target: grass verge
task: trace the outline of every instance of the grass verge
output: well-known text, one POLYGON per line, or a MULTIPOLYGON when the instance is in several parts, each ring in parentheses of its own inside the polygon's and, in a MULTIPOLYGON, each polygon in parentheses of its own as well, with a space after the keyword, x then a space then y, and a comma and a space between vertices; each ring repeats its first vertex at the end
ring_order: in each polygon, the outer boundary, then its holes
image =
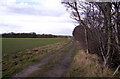
POLYGON ((72 62, 71 66, 68 71, 66 75, 66 77, 112 77, 113 72, 108 68, 103 68, 102 65, 99 64, 99 57, 98 57, 94 54, 86 54, 83 50, 79 50, 74 57, 74 58, 72 62))
POLYGON ((69 51, 71 47, 72 49, 73 45, 70 45, 70 46, 66 48, 56 56, 52 58, 52 59, 47 62, 49 63, 47 63, 40 68, 41 69, 37 71, 32 73, 29 77, 45 77, 46 75, 44 74, 52 68, 64 58, 69 51))
POLYGON ((2 68, 3 74, 2 72, 3 76, 4 77, 11 76, 13 74, 21 70, 22 69, 23 69, 28 66, 28 65, 33 64, 39 61, 43 58, 50 55, 51 54, 52 54, 64 47, 64 46, 70 42, 70 40, 66 40, 68 41, 65 41, 49 45, 39 47, 31 49, 27 49, 23 51, 13 54, 12 54, 9 56, 4 56, 3 59, 3 63, 2 61, 3 66, 2 64, 3 70, 2 68))

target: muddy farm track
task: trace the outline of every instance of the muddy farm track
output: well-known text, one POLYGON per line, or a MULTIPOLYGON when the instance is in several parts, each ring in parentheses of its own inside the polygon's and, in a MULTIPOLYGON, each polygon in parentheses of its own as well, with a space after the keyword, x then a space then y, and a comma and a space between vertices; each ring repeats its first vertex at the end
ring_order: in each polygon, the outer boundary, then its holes
MULTIPOLYGON (((18 73, 17 73, 11 77, 28 77, 33 73, 43 68, 40 68, 49 62, 47 61, 54 60, 54 57, 58 55, 63 51, 68 48, 68 49, 70 49, 65 52, 66 54, 65 53, 63 57, 62 55, 62 59, 60 59, 57 63, 53 64, 53 66, 42 73, 43 74, 38 76, 41 77, 63 77, 66 73, 70 65, 72 60, 72 56, 74 52, 75 48, 74 44, 75 43, 71 42, 63 48, 51 55, 42 59, 41 61, 33 65, 31 65, 28 67, 24 69, 18 73)), ((34 76, 35 78, 35 75, 34 76)))

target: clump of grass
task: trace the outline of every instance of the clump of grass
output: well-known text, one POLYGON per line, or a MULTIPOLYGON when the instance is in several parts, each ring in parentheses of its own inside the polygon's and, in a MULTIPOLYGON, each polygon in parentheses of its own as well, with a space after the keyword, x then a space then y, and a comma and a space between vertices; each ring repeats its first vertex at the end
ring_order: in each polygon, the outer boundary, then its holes
POLYGON ((68 77, 112 77, 113 72, 108 68, 105 68, 101 66, 103 65, 99 64, 99 59, 100 61, 99 57, 96 56, 98 55, 92 54, 87 54, 82 50, 80 50, 75 56, 71 66, 67 74, 65 75, 68 77))

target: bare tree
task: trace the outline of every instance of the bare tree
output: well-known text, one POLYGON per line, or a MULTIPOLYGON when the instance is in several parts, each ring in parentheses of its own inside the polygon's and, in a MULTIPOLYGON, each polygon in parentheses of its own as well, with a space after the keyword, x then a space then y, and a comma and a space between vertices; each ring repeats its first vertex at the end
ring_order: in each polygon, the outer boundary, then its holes
POLYGON ((77 21, 79 25, 84 26, 83 28, 84 28, 85 39, 86 47, 86 52, 89 53, 88 46, 88 40, 87 31, 88 27, 83 21, 81 16, 80 15, 81 12, 80 11, 82 10, 78 9, 82 6, 80 6, 80 2, 77 0, 70 0, 66 1, 68 0, 63 0, 62 3, 63 5, 64 3, 66 7, 71 9, 71 15, 73 19, 77 21))
MULTIPOLYGON (((75 20, 76 20, 79 25, 79 27, 76 27, 84 30, 85 31, 80 31, 85 33, 80 33, 73 31, 76 33, 73 33, 75 38, 76 35, 74 34, 80 34, 79 36, 77 35, 77 37, 83 37, 85 38, 85 42, 87 53, 89 52, 89 53, 93 52, 97 54, 102 58, 104 67, 107 66, 116 67, 117 69, 120 64, 120 57, 119 59, 120 53, 120 42, 119 44, 120 38, 120 6, 120 2, 86 2, 82 2, 78 0, 62 0, 62 4, 64 4, 70 12, 71 14, 71 18, 75 20), (85 35, 82 35, 83 34, 85 35)), ((79 30, 78 28, 77 32, 79 30)), ((78 41, 81 42, 81 40, 78 41)))

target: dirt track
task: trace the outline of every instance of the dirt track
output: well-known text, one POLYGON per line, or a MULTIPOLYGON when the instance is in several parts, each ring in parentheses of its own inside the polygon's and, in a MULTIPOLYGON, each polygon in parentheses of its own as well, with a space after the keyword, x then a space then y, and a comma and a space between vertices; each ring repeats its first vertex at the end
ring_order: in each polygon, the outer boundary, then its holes
POLYGON ((73 46, 67 53, 65 57, 63 57, 63 59, 59 61, 59 62, 54 65, 53 66, 50 70, 49 68, 49 71, 46 71, 43 75, 42 73, 42 77, 64 77, 64 76, 66 73, 71 63, 72 59, 71 57, 74 52, 75 47, 73 46))
POLYGON ((18 73, 12 76, 13 77, 27 77, 32 73, 40 69, 40 67, 47 63, 47 62, 55 56, 57 55, 62 51, 68 47, 72 45, 73 45, 71 49, 68 51, 67 52, 66 56, 61 60, 53 66, 54 67, 48 70, 50 71, 46 71, 43 76, 44 77, 63 77, 67 70, 71 62, 72 58, 71 57, 75 48, 72 42, 70 43, 60 50, 49 56, 43 59, 39 62, 26 68, 18 73))

